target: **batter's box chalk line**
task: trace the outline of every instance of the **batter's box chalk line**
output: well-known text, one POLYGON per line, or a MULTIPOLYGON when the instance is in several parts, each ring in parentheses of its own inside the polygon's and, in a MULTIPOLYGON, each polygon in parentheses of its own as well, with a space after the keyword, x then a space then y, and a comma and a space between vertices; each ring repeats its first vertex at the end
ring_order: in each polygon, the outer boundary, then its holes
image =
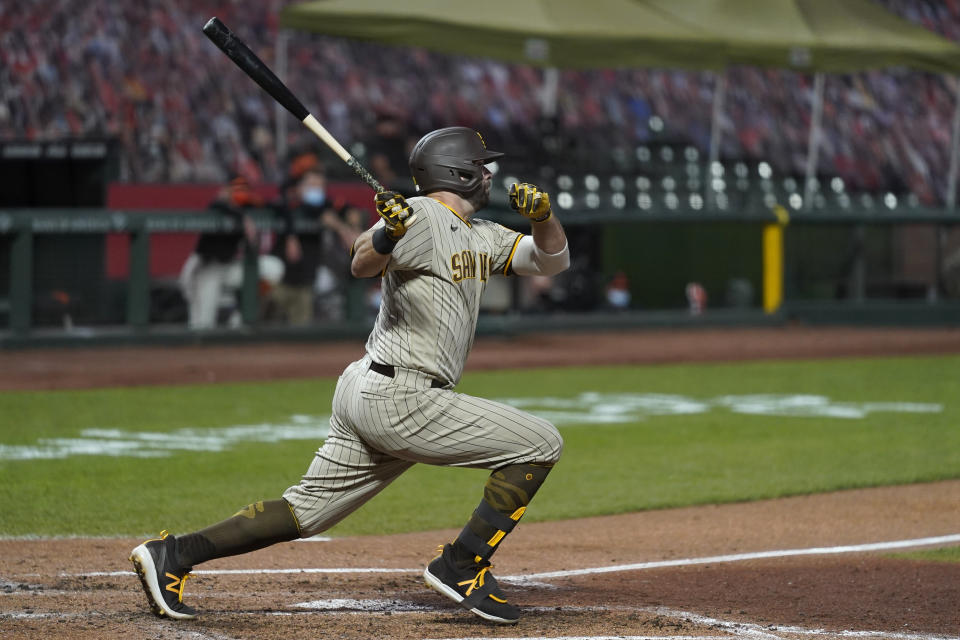
MULTIPOLYGON (((679 619, 723 632, 727 635, 702 635, 578 636, 500 637, 496 640, 724 640, 739 639, 762 640, 792 640, 796 638, 844 639, 879 640, 957 640, 955 636, 946 636, 931 634, 905 633, 885 631, 835 631, 780 625, 762 625, 746 622, 736 622, 724 620, 689 612, 661 607, 611 607, 606 610, 619 610, 640 611, 674 619, 679 619)), ((445 638, 439 640, 486 640, 480 637, 459 637, 457 638, 445 638)), ((555 608, 541 608, 548 613, 555 608)))
POLYGON ((813 638, 836 638, 845 639, 849 638, 891 640, 957 640, 957 636, 945 636, 933 634, 909 633, 886 631, 835 631, 774 624, 760 625, 754 623, 734 622, 718 619, 694 613, 662 607, 640 608, 640 610, 672 618, 681 618, 695 623, 729 631, 739 638, 755 638, 759 640, 788 640, 792 637, 813 638))
MULTIPOLYGON (((726 621, 694 613, 661 608, 627 608, 684 620, 726 632, 726 636, 575 636, 504 638, 498 640, 654 640, 719 640, 723 638, 740 638, 754 640, 792 640, 796 638, 849 638, 887 640, 957 640, 956 636, 878 631, 834 631, 777 625, 762 626, 754 623, 726 621)), ((804 556, 872 552, 960 543, 960 533, 939 536, 841 546, 778 550, 659 561, 500 577, 502 581, 529 585, 544 584, 544 580, 596 574, 685 566, 804 556)), ((395 613, 416 613, 431 609, 403 601, 387 601, 339 599, 293 604, 306 614, 323 611, 329 613, 372 613, 389 610, 395 613)), ((193 573, 201 575, 339 574, 389 574, 420 573, 422 568, 319 568, 200 570, 193 573)), ((60 573, 60 577, 106 577, 134 575, 131 571, 72 573, 60 573)), ((10 613, 0 612, 0 618, 28 619, 45 617, 50 614, 10 613)), ((596 612, 628 609, 621 607, 586 607, 596 612)), ((472 638, 452 638, 446 640, 481 640, 472 638)), ((575 607, 562 607, 568 611, 582 609, 575 607)), ((277 611, 278 616, 292 614, 277 611)), ((542 611, 556 611, 553 606, 542 611)))
MULTIPOLYGON (((727 563, 761 559, 771 559, 800 556, 874 552, 930 546, 944 546, 960 542, 960 533, 940 536, 840 546, 765 551, 638 563, 498 577, 500 581, 526 585, 542 584, 551 579, 596 574, 707 564, 727 563)), ((212 570, 197 570, 191 573, 197 575, 271 575, 294 574, 385 574, 420 573, 423 568, 346 568, 234 569, 212 570)), ((111 577, 135 574, 131 571, 60 573, 59 577, 111 577)), ((28 574, 35 577, 40 574, 28 574)))
MULTIPOLYGON (((727 635, 721 636, 712 635, 708 636, 698 635, 694 636, 688 635, 677 635, 663 636, 657 635, 627 636, 620 635, 616 636, 560 636, 552 637, 548 636, 534 637, 529 636, 508 638, 499 637, 495 640, 731 640, 731 636, 727 635)), ((489 640, 485 638, 476 637, 474 638, 449 638, 440 640, 489 640)))
MULTIPOLYGON (((582 611, 596 613, 607 611, 637 611, 684 621, 721 631, 728 635, 706 635, 580 636, 499 637, 498 640, 725 640, 738 639, 759 640, 830 639, 891 640, 956 640, 956 636, 884 631, 833 631, 792 626, 728 621, 694 613, 662 607, 561 607, 565 611, 582 611)), ((384 613, 389 610, 391 614, 410 614, 441 611, 439 609, 402 601, 341 599, 300 603, 301 611, 273 611, 265 615, 284 617, 296 615, 384 613), (389 609, 391 604, 400 608, 389 609)), ((49 612, 0 612, 0 620, 80 619, 107 618, 108 614, 92 611, 81 613, 49 612)), ((526 612, 556 613, 556 607, 525 607, 526 612)), ((264 612, 231 612, 230 616, 263 616, 264 612)), ((480 637, 458 637, 438 640, 487 640, 480 637)), ((213 639, 222 637, 201 634, 188 637, 213 639)), ((170 626, 164 626, 166 632, 170 626)))
POLYGON ((526 584, 532 581, 540 581, 552 579, 586 575, 707 564, 727 563, 761 559, 769 559, 813 555, 824 555, 884 551, 935 545, 946 545, 960 542, 960 533, 942 536, 832 547, 819 547, 800 549, 776 550, 695 558, 659 561, 538 573, 522 575, 500 577, 500 581, 526 584))

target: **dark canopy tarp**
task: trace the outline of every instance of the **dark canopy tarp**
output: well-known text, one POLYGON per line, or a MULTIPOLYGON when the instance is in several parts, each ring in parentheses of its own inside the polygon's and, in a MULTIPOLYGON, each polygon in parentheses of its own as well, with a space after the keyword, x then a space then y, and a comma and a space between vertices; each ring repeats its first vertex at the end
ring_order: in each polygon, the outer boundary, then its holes
POLYGON ((390 44, 421 46, 435 51, 501 59, 512 62, 566 68, 644 67, 714 69, 740 64, 811 71, 840 72, 894 66, 949 73, 960 72, 960 48, 952 42, 900 18, 871 0, 486 0, 470 3, 447 0, 319 0, 286 6, 279 17, 282 27, 390 44))

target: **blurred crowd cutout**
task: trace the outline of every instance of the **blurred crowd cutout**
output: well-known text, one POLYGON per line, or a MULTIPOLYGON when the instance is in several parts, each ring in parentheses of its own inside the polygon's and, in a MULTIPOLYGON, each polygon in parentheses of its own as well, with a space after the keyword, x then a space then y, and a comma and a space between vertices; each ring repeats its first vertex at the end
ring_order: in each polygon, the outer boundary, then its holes
MULTIPOLYGON (((108 136, 122 141, 121 179, 130 182, 225 182, 238 173, 256 182, 285 180, 285 158, 277 158, 273 101, 206 40, 199 29, 211 15, 219 15, 263 60, 274 61, 278 29, 277 16, 287 0, 254 3, 172 0, 125 3, 102 0, 20 0, 0 6, 0 139, 43 139, 108 136)), ((539 100, 543 72, 533 67, 296 33, 290 37, 288 82, 332 134, 356 151, 384 183, 407 192, 405 158, 412 140, 435 127, 459 124, 483 130, 491 146, 542 163, 538 151, 589 162, 590 155, 660 140, 692 145, 704 154, 708 148, 715 76, 709 73, 660 69, 564 71, 560 74, 557 119, 544 121, 539 100)), ((912 192, 926 205, 944 202, 955 94, 951 81, 934 74, 890 70, 827 76, 820 170, 843 179, 850 190, 912 192)), ((723 158, 767 161, 782 175, 803 175, 811 110, 812 77, 794 72, 740 67, 729 70, 721 154, 723 158)), ((954 41, 960 37, 960 1, 884 0, 881 5, 954 41)), ((310 134, 290 121, 288 148, 300 146, 310 134)))

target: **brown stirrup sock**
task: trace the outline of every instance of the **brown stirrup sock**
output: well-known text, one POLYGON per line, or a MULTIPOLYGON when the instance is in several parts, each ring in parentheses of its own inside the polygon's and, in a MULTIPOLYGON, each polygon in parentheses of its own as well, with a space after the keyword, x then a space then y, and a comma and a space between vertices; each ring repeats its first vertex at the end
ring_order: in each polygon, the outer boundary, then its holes
POLYGON ((453 556, 457 565, 462 568, 490 558, 503 538, 513 529, 526 510, 527 506, 545 479, 552 467, 544 465, 526 464, 515 464, 496 470, 489 476, 484 489, 484 497, 466 525, 452 545, 453 556))
POLYGON ((240 554, 252 551, 281 542, 293 540, 300 537, 299 525, 289 504, 284 499, 256 502, 245 507, 228 519, 199 531, 176 538, 178 562, 186 568, 212 559, 240 554))

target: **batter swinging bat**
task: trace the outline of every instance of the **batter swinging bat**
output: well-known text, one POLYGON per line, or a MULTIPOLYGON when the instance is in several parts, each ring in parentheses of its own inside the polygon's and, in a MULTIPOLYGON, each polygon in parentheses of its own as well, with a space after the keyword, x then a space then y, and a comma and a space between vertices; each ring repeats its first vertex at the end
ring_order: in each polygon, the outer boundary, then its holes
POLYGON ((254 81, 298 119, 328 146, 370 186, 379 193, 386 189, 327 131, 278 77, 271 71, 269 67, 217 18, 213 16, 202 29, 205 35, 254 81))

